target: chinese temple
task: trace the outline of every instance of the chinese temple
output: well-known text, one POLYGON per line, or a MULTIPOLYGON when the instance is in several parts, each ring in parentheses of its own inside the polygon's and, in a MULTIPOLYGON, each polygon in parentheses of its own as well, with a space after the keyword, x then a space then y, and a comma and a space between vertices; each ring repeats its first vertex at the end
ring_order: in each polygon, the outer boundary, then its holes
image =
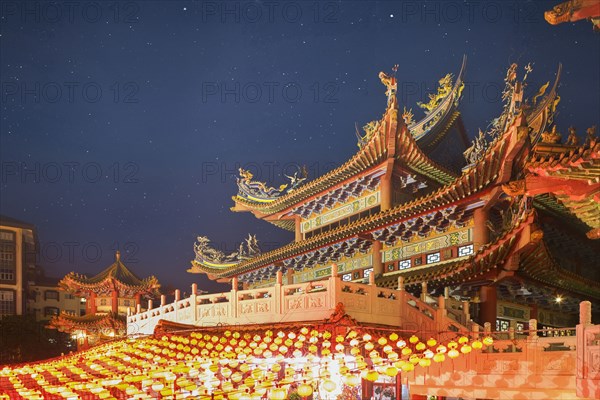
POLYGON ((501 114, 469 143, 459 110, 467 59, 456 74, 445 75, 426 103, 417 103, 424 115, 421 119, 397 103, 397 65, 390 74, 380 72, 387 100, 384 114, 357 132, 358 150, 346 163, 313 181, 301 172, 289 177, 289 182, 275 187, 254 180, 251 172, 241 169, 232 211, 245 212, 295 234, 295 241, 276 250, 262 253, 256 236, 249 235, 232 254, 214 248, 207 236, 199 236, 194 246, 195 258, 188 272, 205 274, 211 279, 232 284, 229 291, 202 294, 194 283, 189 297, 176 290, 174 302, 140 308, 141 296, 159 287, 154 277, 140 282, 118 262, 91 280, 71 273, 62 281, 75 292, 85 294, 98 314, 104 298, 104 316, 120 311, 122 297, 135 299, 136 312, 126 311, 127 338, 106 342, 81 352, 46 362, 0 368, 0 398, 232 399, 379 400, 529 399, 600 399, 600 325, 592 325, 592 311, 597 312, 600 298, 600 145, 593 126, 582 136, 571 126, 566 136, 555 120, 561 67, 552 79, 529 94, 527 79, 533 68, 511 65, 506 74, 501 114))
POLYGON ((81 316, 63 312, 51 320, 49 326, 71 334, 77 340, 78 348, 82 349, 109 339, 124 336, 126 332, 126 316, 134 307, 138 312, 142 311, 142 297, 157 297, 160 285, 154 275, 142 280, 127 268, 120 259, 120 252, 116 251, 115 262, 98 274, 90 278, 86 276, 72 272, 65 276, 59 283, 59 287, 66 292, 86 299, 86 310, 85 315, 81 316))

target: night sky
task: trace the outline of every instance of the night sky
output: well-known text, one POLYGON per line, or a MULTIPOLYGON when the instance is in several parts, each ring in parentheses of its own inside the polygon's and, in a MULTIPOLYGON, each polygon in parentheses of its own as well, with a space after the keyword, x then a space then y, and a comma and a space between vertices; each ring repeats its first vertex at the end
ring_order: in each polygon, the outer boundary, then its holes
POLYGON ((248 233, 255 233, 266 251, 291 242, 293 234, 256 219, 251 214, 230 212, 236 191, 235 175, 239 166, 249 167, 256 177, 278 186, 301 165, 306 165, 311 179, 346 161, 356 150, 355 128, 380 117, 386 107, 385 89, 376 75, 398 63, 399 105, 413 108, 417 118, 423 116, 417 105, 447 72, 458 73, 463 53, 469 57, 461 110, 470 138, 501 112, 499 93, 507 67, 513 62, 534 65, 528 80, 530 97, 548 80, 553 81, 559 62, 563 63, 557 123, 565 138, 570 125, 576 126, 581 137, 589 125, 600 125, 600 36, 587 21, 550 26, 542 16, 560 0, 527 2, 465 2, 461 1, 409 2, 216 1, 46 2, 2 1, 0 26, 1 120, 1 213, 37 225, 40 248, 39 262, 50 276, 60 277, 73 270, 91 275, 111 264, 118 247, 126 264, 142 278, 154 273, 162 284, 188 290, 193 281, 209 291, 217 286, 202 275, 187 274, 197 235, 208 235, 219 248, 232 252, 248 233))

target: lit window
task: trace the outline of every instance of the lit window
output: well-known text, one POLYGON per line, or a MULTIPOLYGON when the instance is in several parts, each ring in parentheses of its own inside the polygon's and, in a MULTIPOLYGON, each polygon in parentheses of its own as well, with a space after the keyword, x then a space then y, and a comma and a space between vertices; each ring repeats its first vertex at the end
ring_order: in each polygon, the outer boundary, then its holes
POLYGON ((395 265, 394 267, 394 263, 390 263, 387 267, 387 270, 390 271, 394 271, 395 265))
POLYGON ((402 270, 410 268, 412 264, 410 259, 406 260, 403 260, 399 262, 398 266, 399 270, 402 270))
POLYGON ((373 271, 373 268, 369 268, 364 270, 364 277, 367 278, 370 276, 373 271))
POLYGON ((427 264, 436 263, 436 262, 440 262, 441 258, 440 257, 440 253, 438 252, 436 253, 429 254, 426 256, 426 260, 427 264))
POLYGON ((458 248, 458 257, 470 255, 474 253, 474 249, 473 244, 468 245, 462 246, 458 248))
POLYGON ((342 277, 342 281, 351 281, 352 279, 352 274, 350 273, 346 273, 348 274, 343 274, 342 277))
POLYGON ((508 331, 510 324, 511 323, 507 320, 501 319, 497 319, 496 322, 496 331, 500 332, 501 331, 508 331))

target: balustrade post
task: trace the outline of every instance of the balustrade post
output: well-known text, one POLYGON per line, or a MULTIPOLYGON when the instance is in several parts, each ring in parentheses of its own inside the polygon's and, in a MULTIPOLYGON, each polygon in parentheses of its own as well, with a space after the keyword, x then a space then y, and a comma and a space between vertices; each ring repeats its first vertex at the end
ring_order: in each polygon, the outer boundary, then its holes
MULTIPOLYGON (((491 333, 491 323, 489 322, 485 322, 484 325, 484 336, 489 336, 491 333)), ((492 346, 488 346, 484 351, 490 353, 493 352, 492 346)))
POLYGON ((530 319, 529 322, 528 326, 529 332, 529 339, 536 339, 538 338, 537 331, 537 320, 535 319, 530 319))
POLYGON ((141 312, 141 305, 142 304, 138 303, 136 305, 136 314, 140 314, 141 312))
POLYGON ((404 284, 404 277, 400 276, 399 278, 398 276, 398 285, 397 290, 402 291, 406 290, 405 289, 404 284))
POLYGON ((166 305, 166 297, 165 295, 161 295, 160 300, 160 306, 163 307, 166 305))
POLYGON ((478 339, 479 337, 480 327, 478 324, 474 323, 472 323, 471 326, 471 331, 472 329, 474 339, 478 339))
POLYGON ((421 283, 421 295, 420 297, 423 302, 426 302, 426 297, 428 293, 427 290, 427 281, 426 283, 425 281, 421 283))
POLYGON ((153 307, 153 303, 152 299, 149 299, 148 302, 148 310, 151 310, 153 307))
POLYGON ((236 319, 238 315, 238 296, 237 294, 239 282, 238 281, 238 277, 234 276, 231 281, 232 286, 230 296, 230 300, 229 304, 230 310, 230 314, 232 318, 236 319))
POLYGON ((591 302, 589 301, 582 301, 580 304, 580 316, 579 323, 584 326, 593 324, 592 323, 592 313, 591 302))
POLYGON ((511 352, 515 353, 516 348, 514 340, 515 340, 515 329, 514 325, 512 325, 514 322, 515 321, 511 321, 511 326, 510 326, 508 331, 509 341, 510 339, 512 341, 511 346, 511 352))
POLYGON ((464 325, 466 325, 470 320, 470 314, 469 305, 469 301, 463 301, 462 304, 462 308, 464 319, 464 325))
POLYGON ((198 287, 196 283, 191 284, 191 294, 189 298, 190 303, 190 307, 192 307, 192 313, 193 321, 194 323, 198 322, 199 318, 198 308, 197 305, 198 287))
POLYGON ((281 270, 276 271, 276 281, 274 294, 274 298, 276 311, 279 315, 283 314, 283 291, 282 287, 283 283, 283 274, 281 270))
POLYGON ((374 271, 371 271, 368 278, 368 283, 370 286, 374 286, 375 284, 375 275, 374 271))
POLYGON ((175 292, 175 302, 179 301, 181 298, 181 293, 179 289, 176 289, 175 292))

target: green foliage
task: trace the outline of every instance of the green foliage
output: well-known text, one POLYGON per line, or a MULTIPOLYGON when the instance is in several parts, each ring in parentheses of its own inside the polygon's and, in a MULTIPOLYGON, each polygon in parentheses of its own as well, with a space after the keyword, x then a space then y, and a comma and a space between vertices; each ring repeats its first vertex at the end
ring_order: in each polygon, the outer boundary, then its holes
POLYGON ((76 350, 76 344, 73 342, 68 334, 60 332, 54 329, 49 329, 45 327, 46 321, 36 321, 34 316, 30 315, 24 315, 22 316, 5 316, 0 319, 0 364, 10 364, 34 361, 55 357, 76 350))

